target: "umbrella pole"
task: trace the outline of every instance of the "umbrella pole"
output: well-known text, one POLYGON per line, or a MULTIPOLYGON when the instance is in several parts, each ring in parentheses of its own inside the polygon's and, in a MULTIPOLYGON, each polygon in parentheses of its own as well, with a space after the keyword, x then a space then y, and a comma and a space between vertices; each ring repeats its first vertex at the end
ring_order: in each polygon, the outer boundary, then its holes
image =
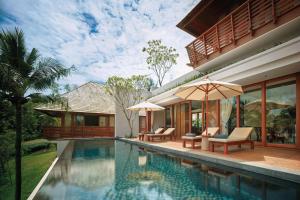
POLYGON ((205 115, 206 113, 206 119, 205 117, 206 123, 206 137, 208 134, 208 109, 209 111, 208 106, 208 95, 207 92, 205 97, 206 105, 206 111, 205 115))

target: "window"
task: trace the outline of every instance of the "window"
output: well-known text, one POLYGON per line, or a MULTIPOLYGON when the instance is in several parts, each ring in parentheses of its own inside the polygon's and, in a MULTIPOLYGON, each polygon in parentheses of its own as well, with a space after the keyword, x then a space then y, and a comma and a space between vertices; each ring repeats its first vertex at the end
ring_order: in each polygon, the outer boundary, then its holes
POLYGON ((114 127, 115 125, 115 117, 113 116, 109 116, 109 127, 114 127))
POLYGON ((102 127, 107 127, 107 116, 99 116, 99 126, 102 127))
POLYGON ((202 102, 200 101, 192 101, 192 133, 194 133, 198 135, 200 135, 202 132, 202 102))
POLYGON ((100 117, 93 115, 86 115, 88 116, 84 116, 85 127, 86 126, 99 126, 99 120, 98 118, 100 117))
POLYGON ((229 135, 233 130, 236 126, 236 97, 232 97, 232 98, 220 100, 220 115, 221 133, 224 134, 229 135))
POLYGON ((267 131, 266 129, 267 137, 267 142, 272 143, 295 144, 296 138, 296 133, 295 135, 296 129, 296 82, 295 78, 283 81, 269 84, 267 84, 266 97, 266 123, 267 131))
POLYGON ((251 134, 250 139, 256 141, 261 141, 261 112, 262 114, 261 105, 262 98, 261 96, 262 92, 260 84, 259 86, 256 86, 248 88, 245 91, 240 97, 240 126, 243 127, 252 127, 255 129, 254 130, 251 134))
POLYGON ((75 122, 77 127, 78 126, 83 126, 84 124, 84 116, 80 115, 76 115, 75 122))

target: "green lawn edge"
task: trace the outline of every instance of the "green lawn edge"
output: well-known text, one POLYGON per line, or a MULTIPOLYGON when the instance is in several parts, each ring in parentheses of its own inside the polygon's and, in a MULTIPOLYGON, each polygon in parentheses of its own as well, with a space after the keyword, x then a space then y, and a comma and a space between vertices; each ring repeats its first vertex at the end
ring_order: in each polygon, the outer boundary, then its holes
MULTIPOLYGON (((56 153, 55 149, 49 149, 51 150, 37 152, 30 155, 23 156, 22 159, 22 199, 27 199, 33 190, 46 172, 56 157, 56 153)), ((15 187, 14 183, 15 177, 15 172, 14 159, 12 159, 9 163, 10 169, 12 176, 12 180, 13 184, 10 184, 9 180, 6 185, 2 185, 0 187, 0 199, 11 200, 15 199, 14 198, 14 193, 15 187)))

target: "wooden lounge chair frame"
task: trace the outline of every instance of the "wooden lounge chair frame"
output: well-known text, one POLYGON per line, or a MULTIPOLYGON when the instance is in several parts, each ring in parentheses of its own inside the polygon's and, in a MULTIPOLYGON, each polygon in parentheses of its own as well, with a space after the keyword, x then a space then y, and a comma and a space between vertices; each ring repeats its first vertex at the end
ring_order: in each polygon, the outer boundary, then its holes
MULTIPOLYGON (((139 140, 144 140, 144 137, 146 133, 144 131, 143 133, 139 133, 138 136, 139 140)), ((164 128, 159 128, 155 130, 154 133, 155 134, 161 134, 159 133, 163 132, 164 128)))
MULTIPOLYGON (((202 135, 206 135, 206 130, 199 136, 191 137, 187 136, 183 136, 182 139, 182 145, 185 149, 186 148, 186 144, 187 142, 191 142, 192 149, 196 148, 195 147, 195 143, 197 142, 201 142, 202 140, 202 135)), ((208 129, 208 133, 212 138, 219 130, 219 128, 217 127, 209 127, 208 129)))
POLYGON ((154 141, 154 138, 159 138, 161 140, 165 140, 168 136, 170 139, 171 140, 172 140, 174 136, 173 134, 175 130, 175 128, 170 128, 166 129, 162 134, 146 134, 148 138, 148 141, 154 141))
POLYGON ((254 142, 248 139, 253 129, 252 127, 238 127, 240 128, 235 128, 231 134, 228 138, 229 139, 221 139, 213 138, 209 139, 210 149, 213 153, 214 151, 214 146, 217 145, 224 145, 224 154, 228 154, 228 147, 232 145, 238 145, 239 148, 241 148, 241 144, 245 144, 249 143, 251 149, 254 149, 254 142), (244 131, 244 133, 242 137, 239 137, 238 133, 240 133, 244 131))

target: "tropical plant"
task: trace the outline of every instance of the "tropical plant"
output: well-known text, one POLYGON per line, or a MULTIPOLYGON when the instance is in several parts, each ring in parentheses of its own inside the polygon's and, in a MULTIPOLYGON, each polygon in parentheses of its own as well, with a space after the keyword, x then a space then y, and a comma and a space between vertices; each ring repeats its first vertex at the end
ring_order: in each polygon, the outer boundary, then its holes
POLYGON ((162 44, 161 40, 150 40, 152 41, 148 41, 148 47, 144 47, 142 51, 147 53, 148 55, 146 61, 149 66, 147 67, 153 71, 158 80, 159 85, 162 86, 163 81, 167 72, 170 70, 173 65, 176 65, 176 60, 180 54, 176 53, 176 49, 172 47, 168 47, 162 44))
POLYGON ((37 49, 33 48, 29 53, 27 50, 25 44, 25 40, 23 32, 17 28, 12 31, 6 31, 2 30, 0 34, 0 92, 1 98, 8 100, 14 105, 16 113, 15 114, 16 119, 15 122, 16 135, 15 142, 15 158, 16 182, 15 199, 18 200, 21 198, 21 149, 23 113, 23 107, 30 99, 47 99, 40 92, 50 87, 59 79, 69 74, 71 68, 66 68, 61 65, 61 63, 54 59, 50 58, 42 58, 37 49))
POLYGON ((145 91, 147 90, 148 82, 146 76, 139 75, 135 75, 129 78, 125 78, 116 76, 109 77, 105 85, 105 89, 106 93, 113 97, 114 101, 115 101, 116 105, 120 107, 128 123, 128 125, 130 129, 130 137, 134 136, 133 135, 133 131, 134 123, 136 115, 133 111, 126 109, 129 107, 136 104, 142 100, 145 96, 145 91))

